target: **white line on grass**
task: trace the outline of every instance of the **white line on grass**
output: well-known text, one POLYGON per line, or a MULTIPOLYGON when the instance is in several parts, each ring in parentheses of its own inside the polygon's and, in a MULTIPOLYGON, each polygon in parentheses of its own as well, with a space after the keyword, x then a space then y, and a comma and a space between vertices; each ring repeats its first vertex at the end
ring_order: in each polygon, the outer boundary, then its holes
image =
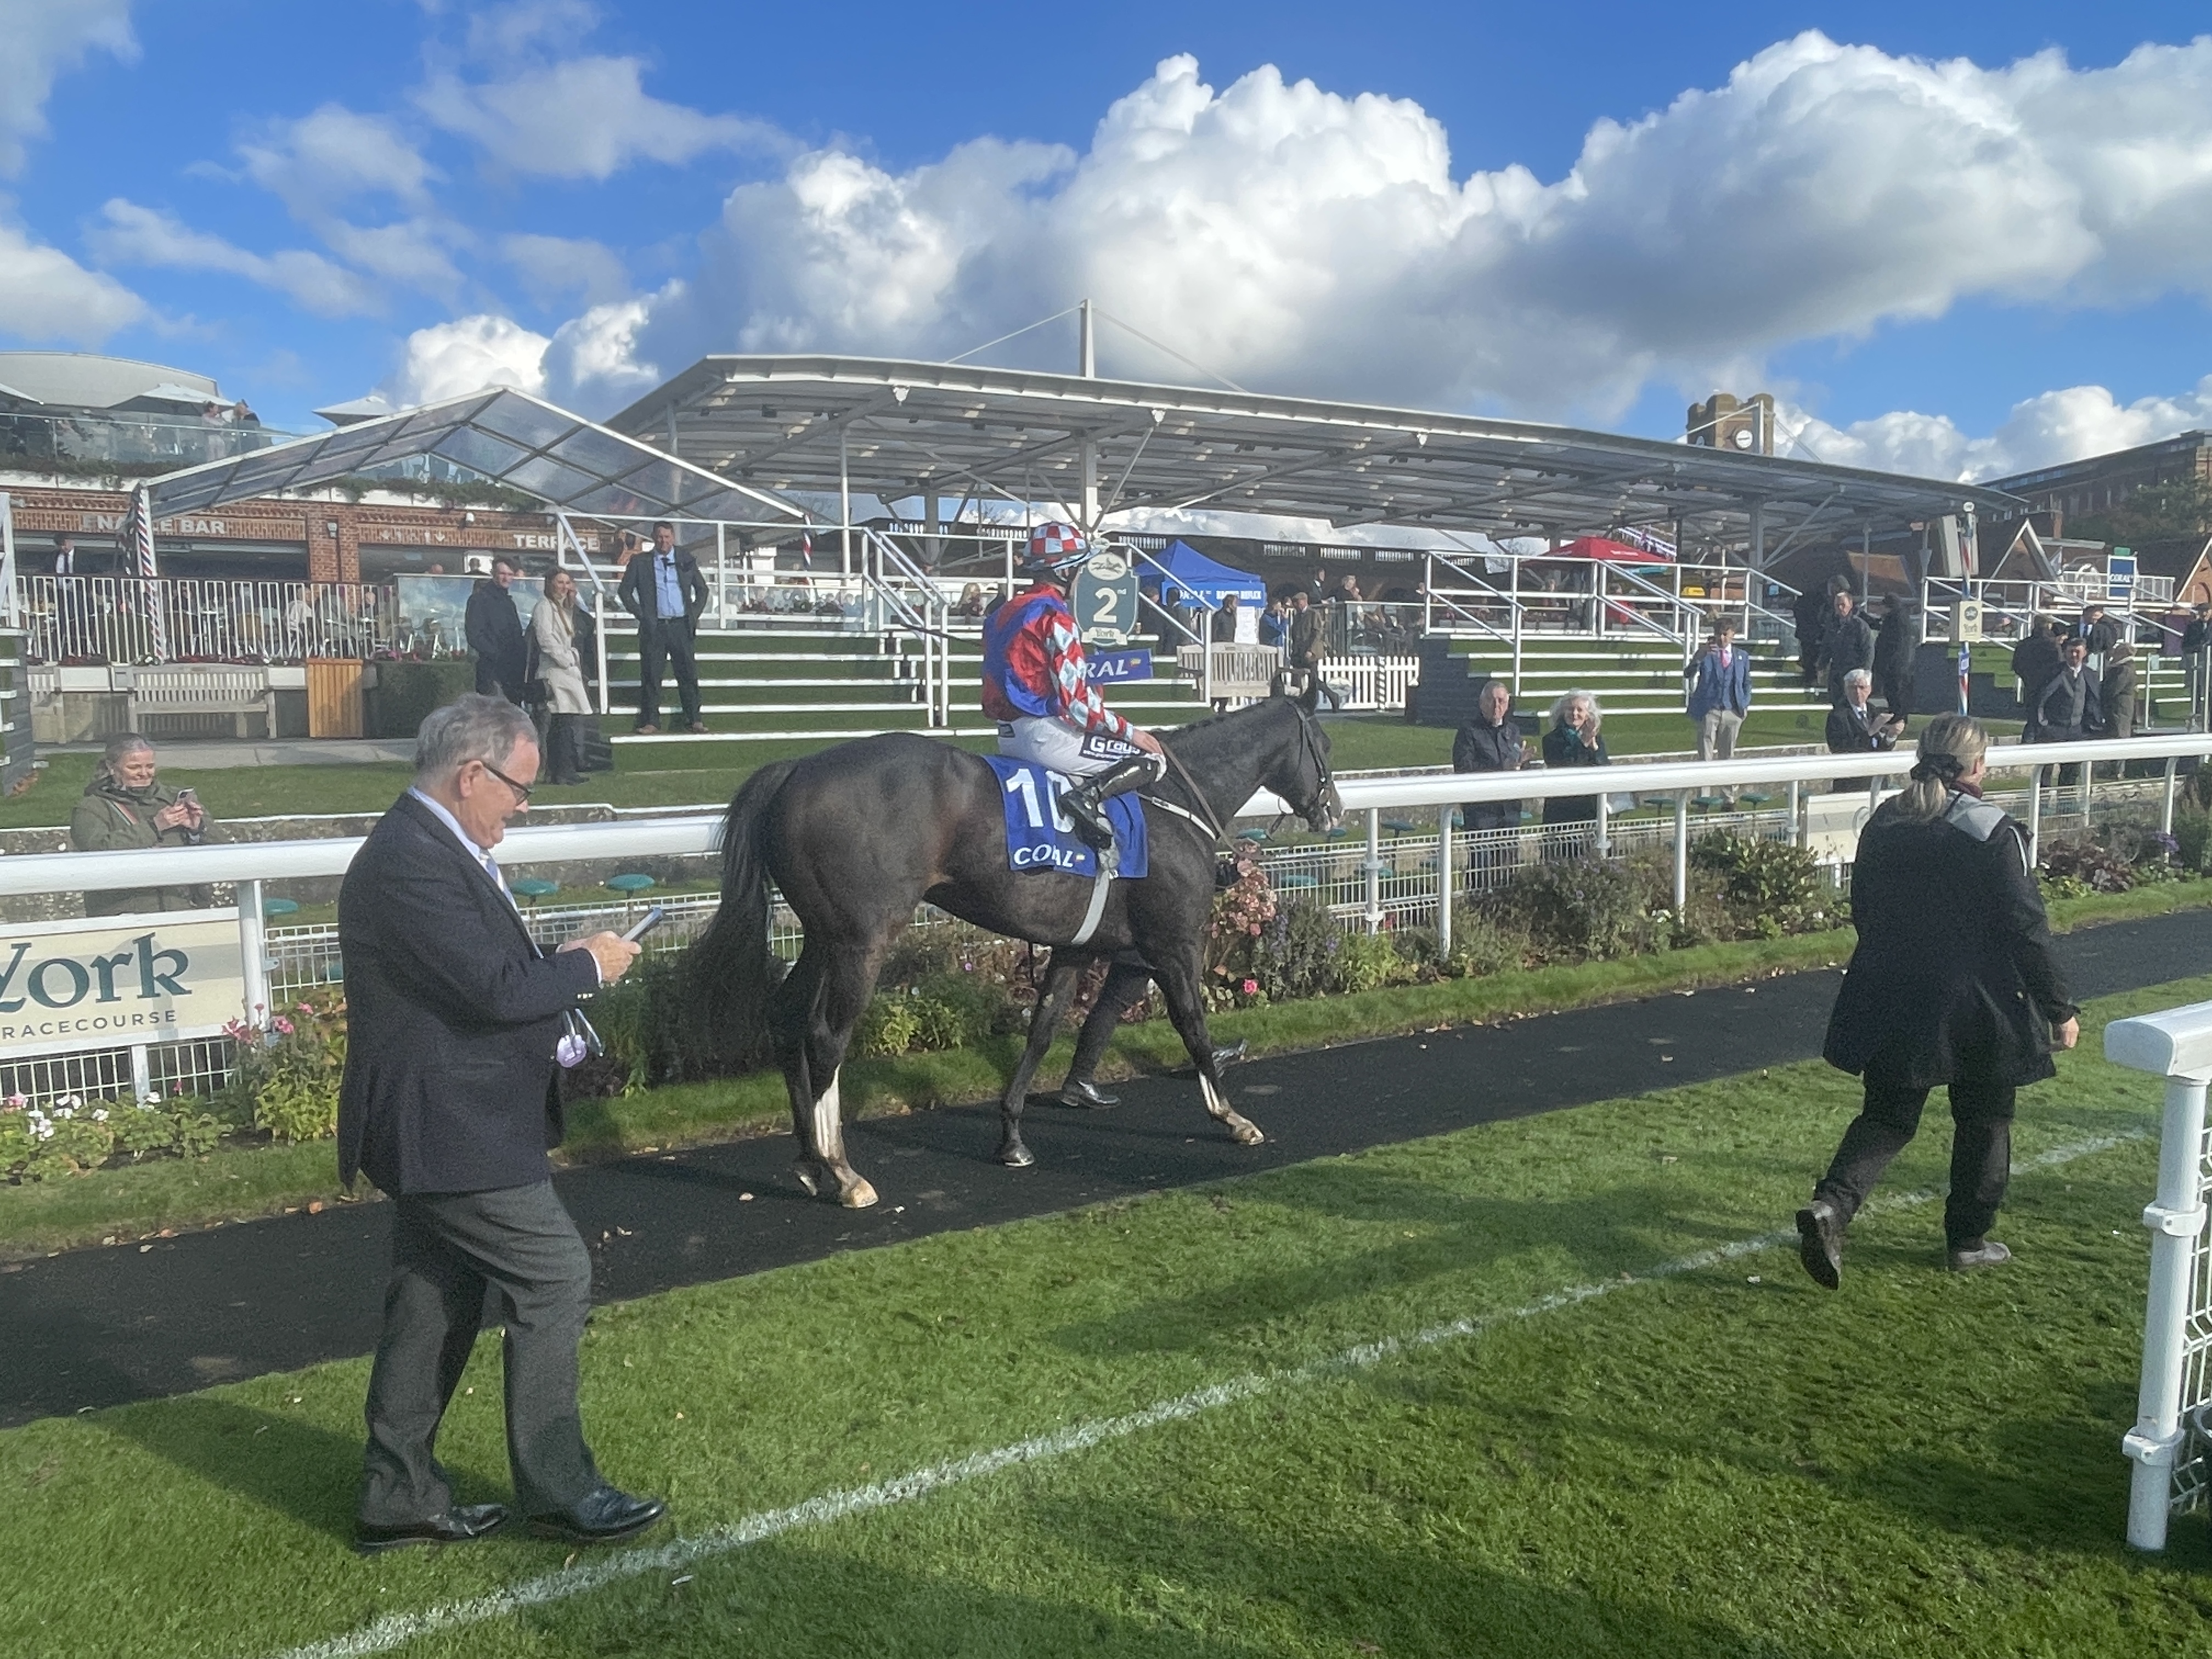
MULTIPOLYGON (((1413 1333, 1362 1343, 1303 1365, 1243 1375, 1112 1418, 1088 1420, 1014 1443, 933 1464, 889 1480, 826 1492, 786 1508, 760 1512, 725 1526, 661 1546, 607 1554, 471 1599, 382 1617, 356 1631, 289 1650, 276 1659, 365 1659, 420 1638, 567 1600, 640 1576, 683 1568, 793 1532, 921 1498, 1016 1466, 1050 1461, 1162 1425, 1190 1419, 1219 1407, 1342 1373, 1368 1369, 1408 1352, 1477 1335, 1497 1327, 1577 1305, 1635 1284, 1677 1277, 1796 1242, 1795 1228, 1732 1242, 1675 1259, 1636 1274, 1570 1286, 1500 1315, 1455 1320, 1413 1333)), ((2152 1136, 2142 1128, 2065 1144, 2014 1165, 2015 1171, 2054 1167, 2152 1136)), ((1938 1190, 1921 1190, 1874 1200, 1871 1210, 1900 1210, 1925 1205, 1944 1195, 1938 1190)))

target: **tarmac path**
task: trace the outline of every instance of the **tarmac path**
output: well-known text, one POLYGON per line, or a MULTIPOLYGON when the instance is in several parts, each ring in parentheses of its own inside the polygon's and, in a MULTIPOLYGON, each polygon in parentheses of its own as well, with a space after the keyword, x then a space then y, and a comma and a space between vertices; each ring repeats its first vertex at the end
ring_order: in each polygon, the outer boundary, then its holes
MULTIPOLYGON (((1746 1073, 1816 1056, 1839 975, 1823 971, 1250 1061, 1230 1073, 1231 1096, 1268 1133, 1261 1148, 1237 1148, 1205 1116, 1194 1081, 1156 1077, 1115 1085, 1123 1104, 1110 1113, 1076 1112, 1035 1099, 1024 1124, 1038 1166, 1014 1172, 995 1164, 996 1105, 939 1109, 848 1125, 849 1155, 883 1194, 878 1207, 854 1212, 804 1198, 789 1176, 791 1140, 778 1135, 588 1166, 558 1175, 558 1189, 594 1249, 594 1300, 616 1301, 949 1230, 1035 1216, 1133 1194, 1206 1182, 1462 1127, 1746 1073)), ((372 1351, 388 1262, 389 1206, 370 1203, 208 1229, 153 1244, 88 1249, 0 1267, 0 1425, 164 1395, 372 1351)), ((2212 912, 2197 911, 2079 930, 2057 941, 2077 997, 2084 1000, 2212 971, 2212 912)))

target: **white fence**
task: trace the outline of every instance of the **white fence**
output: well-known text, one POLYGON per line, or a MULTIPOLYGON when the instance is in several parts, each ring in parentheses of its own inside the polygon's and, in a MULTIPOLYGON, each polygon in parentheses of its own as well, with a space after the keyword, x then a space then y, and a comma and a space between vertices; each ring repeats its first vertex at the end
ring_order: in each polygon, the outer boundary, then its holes
POLYGON ((2207 1084, 2212 1078, 2212 1004, 2200 1004, 2110 1024, 2105 1036, 2107 1059, 2166 1079, 2157 1194, 2141 1217, 2153 1236, 2136 1426, 2124 1437, 2123 1450, 2134 1462, 2126 1535, 2131 1546, 2148 1552, 2164 1549, 2171 1516, 2198 1507, 2212 1475, 2212 1376, 2207 1376, 2212 1349, 2212 1256, 2208 1256, 2205 1226, 2212 1175, 2205 1135, 2207 1084))
POLYGON ((362 584, 43 575, 18 578, 17 598, 27 636, 26 658, 33 663, 291 663, 313 656, 368 658, 392 642, 398 623, 392 587, 362 584))
MULTIPOLYGON (((1344 839, 1269 850, 1279 884, 1326 902, 1347 924, 1376 931, 1391 920, 1433 922, 1440 952, 1451 950, 1452 905, 1438 902, 1452 885, 1446 874, 1468 867, 1477 885, 1494 884, 1525 859, 1671 848, 1676 904, 1686 897, 1688 846, 1695 835, 1719 826, 1790 835, 1844 861, 1868 807, 1914 760, 1905 751, 1872 755, 1795 755, 1712 763, 1671 761, 1591 769, 1350 777, 1339 781, 1350 833, 1344 839), (1453 808, 1462 804, 1588 795, 1599 793, 1596 819, 1583 825, 1463 834, 1453 828, 1453 808), (1730 815, 1712 812, 1724 790, 1736 793, 1749 810, 1730 815), (1867 785, 1866 794, 1826 793, 1838 781, 1867 785), (1634 817, 1613 810, 1615 799, 1638 803, 1634 817)), ((267 883, 342 875, 362 842, 357 836, 87 853, 33 854, 0 859, 0 894, 22 895, 216 883, 236 884, 249 1006, 269 1005, 273 990, 325 980, 337 958, 330 930, 266 929, 262 915, 267 883)), ((704 813, 513 829, 496 851, 503 866, 705 854, 717 848, 720 814, 704 813)), ((2174 733, 2133 739, 1992 748, 1992 774, 2026 774, 2025 820, 2035 834, 2055 793, 2045 769, 2083 762, 2162 763, 2160 827, 2170 829, 2179 758, 2212 754, 2212 733, 2174 733)), ((536 919, 548 939, 623 906, 610 901, 605 907, 547 910, 536 919)), ((1240 818, 1272 819, 1289 813, 1288 805, 1264 791, 1244 805, 1240 818)), ((787 919, 781 943, 796 939, 787 919)))

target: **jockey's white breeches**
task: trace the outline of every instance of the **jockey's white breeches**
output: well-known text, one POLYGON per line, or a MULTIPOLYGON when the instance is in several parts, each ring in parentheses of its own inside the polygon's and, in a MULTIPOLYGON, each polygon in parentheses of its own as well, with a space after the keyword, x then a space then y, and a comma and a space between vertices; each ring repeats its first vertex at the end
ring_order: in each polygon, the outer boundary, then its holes
POLYGON ((1028 761, 1070 777, 1089 776, 1104 771, 1121 760, 1144 752, 1130 743, 1103 733, 1092 734, 1066 721, 1049 717, 1023 716, 998 725, 998 747, 1001 755, 1028 761))

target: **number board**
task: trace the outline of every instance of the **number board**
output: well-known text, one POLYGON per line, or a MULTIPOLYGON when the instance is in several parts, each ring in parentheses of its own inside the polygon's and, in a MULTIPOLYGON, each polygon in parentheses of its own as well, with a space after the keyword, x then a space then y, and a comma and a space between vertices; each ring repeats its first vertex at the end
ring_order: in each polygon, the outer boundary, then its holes
POLYGON ((1079 630, 1086 642, 1109 645, 1122 644, 1134 635, 1139 581, 1132 560, 1120 551, 1106 549, 1097 553, 1076 577, 1071 598, 1079 630))

